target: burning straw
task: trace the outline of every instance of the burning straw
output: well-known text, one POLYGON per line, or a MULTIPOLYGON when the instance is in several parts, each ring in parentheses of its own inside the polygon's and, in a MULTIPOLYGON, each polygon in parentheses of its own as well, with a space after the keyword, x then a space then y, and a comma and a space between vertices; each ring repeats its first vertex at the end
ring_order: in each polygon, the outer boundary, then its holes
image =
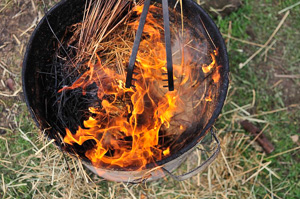
POLYGON ((165 46, 163 40, 163 26, 161 4, 150 5, 150 12, 147 17, 143 35, 136 61, 135 80, 134 88, 125 88, 126 71, 128 62, 143 6, 141 1, 136 5, 130 1, 125 0, 119 1, 113 0, 107 1, 99 0, 97 1, 87 1, 83 21, 67 28, 62 44, 54 57, 53 66, 46 80, 52 84, 47 90, 53 94, 49 101, 53 117, 49 121, 53 131, 48 136, 54 139, 65 150, 80 157, 98 167, 115 167, 131 169, 142 169, 146 164, 158 161, 185 146, 183 140, 191 139, 202 129, 195 129, 195 123, 203 128, 207 123, 219 93, 218 91, 220 76, 219 71, 220 67, 217 62, 218 50, 209 45, 208 39, 201 33, 193 29, 187 18, 173 11, 170 12, 175 90, 171 92, 163 88, 166 70, 166 63, 165 46))

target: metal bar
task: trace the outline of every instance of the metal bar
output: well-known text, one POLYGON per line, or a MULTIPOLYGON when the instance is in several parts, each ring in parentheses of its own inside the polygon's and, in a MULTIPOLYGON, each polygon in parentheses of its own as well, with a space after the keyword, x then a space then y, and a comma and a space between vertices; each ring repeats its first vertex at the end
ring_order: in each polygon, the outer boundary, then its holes
POLYGON ((211 134, 215 140, 217 144, 217 147, 213 154, 199 166, 195 168, 187 173, 177 176, 173 174, 170 171, 166 170, 163 166, 162 169, 163 171, 172 178, 178 181, 182 181, 187 179, 205 170, 217 157, 220 151, 221 147, 220 148, 220 143, 217 137, 211 128, 211 134))
POLYGON ((163 13, 164 25, 164 33, 165 37, 166 53, 167 63, 168 79, 168 83, 169 91, 173 91, 174 90, 173 71, 172 55, 171 44, 171 39, 170 28, 169 19, 168 0, 162 0, 163 13))
POLYGON ((133 46, 132 52, 130 58, 127 73, 126 83, 125 86, 126 88, 130 88, 131 84, 134 67, 139 46, 140 44, 141 38, 146 20, 147 15, 149 10, 150 4, 150 0, 146 0, 144 3, 144 5, 140 20, 133 46))

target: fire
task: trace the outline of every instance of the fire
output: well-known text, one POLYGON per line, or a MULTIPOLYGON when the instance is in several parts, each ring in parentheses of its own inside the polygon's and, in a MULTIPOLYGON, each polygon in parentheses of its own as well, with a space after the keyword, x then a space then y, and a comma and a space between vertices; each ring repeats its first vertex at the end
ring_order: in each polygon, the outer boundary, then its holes
POLYGON ((163 154, 166 156, 170 154, 170 148, 168 147, 167 149, 163 151, 163 154))
POLYGON ((215 55, 213 53, 209 54, 211 55, 212 61, 209 65, 204 64, 202 67, 202 69, 204 73, 208 73, 215 67, 216 61, 215 55))
POLYGON ((214 83, 218 83, 221 77, 220 76, 220 71, 219 71, 221 67, 222 66, 218 66, 214 73, 212 74, 212 78, 214 82, 214 83))
MULTIPOLYGON (((95 62, 89 61, 85 63, 88 70, 70 86, 66 86, 59 90, 59 92, 68 91, 76 89, 82 89, 82 94, 86 95, 88 91, 88 87, 93 84, 97 84, 97 96, 99 100, 99 104, 89 107, 89 118, 83 122, 83 127, 78 127, 76 131, 72 133, 70 129, 66 128, 66 134, 64 138, 65 143, 71 145, 75 144, 81 145, 88 140, 92 140, 96 143, 93 148, 86 151, 85 155, 92 163, 95 167, 108 166, 115 166, 124 168, 133 167, 142 169, 146 164, 162 159, 163 156, 167 156, 171 154, 171 148, 159 144, 160 136, 164 129, 170 128, 172 119, 176 113, 183 111, 184 103, 182 98, 186 98, 183 94, 187 89, 180 91, 175 88, 184 85, 192 91, 197 88, 191 85, 196 85, 191 66, 186 64, 192 61, 187 60, 178 65, 174 64, 174 79, 177 80, 174 91, 170 91, 163 89, 161 83, 166 77, 162 75, 166 70, 166 61, 165 46, 163 42, 163 27, 150 11, 147 18, 144 30, 146 37, 142 39, 136 61, 136 70, 138 74, 134 75, 135 80, 133 88, 125 88, 125 77, 112 67, 114 63, 110 64, 101 54, 95 54, 97 59, 95 62), (184 78, 180 80, 181 74, 185 74, 184 78)), ((213 81, 216 83, 220 80, 216 59, 218 52, 211 53, 212 63, 202 66, 203 73, 208 73, 216 68, 212 76, 213 81)), ((136 31, 138 26, 139 20, 129 23, 129 27, 136 31)), ((137 15, 141 14, 143 7, 137 5, 134 9, 137 15)), ((204 100, 212 102, 211 93, 204 100)), ((152 5, 149 10, 154 12, 158 8, 152 5)), ((184 131, 187 127, 180 125, 180 130, 184 131)))
POLYGON ((209 92, 209 95, 205 97, 205 101, 210 102, 212 101, 211 92, 209 92))

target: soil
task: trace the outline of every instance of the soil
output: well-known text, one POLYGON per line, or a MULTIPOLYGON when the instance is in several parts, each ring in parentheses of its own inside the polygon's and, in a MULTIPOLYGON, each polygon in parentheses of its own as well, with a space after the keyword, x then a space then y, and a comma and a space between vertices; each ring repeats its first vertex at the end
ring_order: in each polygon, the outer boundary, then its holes
POLYGON ((220 15, 224 17, 235 11, 241 6, 242 6, 242 1, 240 0, 202 0, 203 4, 200 5, 204 6, 202 7, 208 11, 214 16, 220 15))
MULTIPOLYGON (((263 89, 268 93, 269 96, 275 96, 279 94, 283 101, 282 106, 287 107, 294 104, 299 104, 300 94, 300 81, 295 78, 286 78, 276 76, 278 75, 294 75, 288 70, 289 66, 288 62, 284 58, 284 49, 286 45, 285 43, 277 40, 276 46, 274 46, 275 50, 273 51, 271 50, 267 55, 267 60, 263 55, 260 60, 257 64, 251 66, 257 69, 256 75, 261 79, 267 79, 269 87, 263 89)), ((300 69, 295 74, 300 74, 300 69)))
POLYGON ((21 0, 23 1, 11 1, 6 4, 6 8, 0 12, 0 83, 0 134, 4 134, 8 131, 3 128, 12 129, 14 124, 14 117, 16 110, 17 104, 20 104, 22 95, 21 86, 21 80, 22 60, 30 34, 39 19, 37 10, 33 8, 33 4, 29 1, 21 0))
MULTIPOLYGON (((299 90, 300 85, 299 82, 292 78, 286 78, 276 77, 276 73, 278 75, 288 75, 291 73, 284 67, 288 65, 285 61, 281 59, 283 51, 279 50, 275 50, 277 51, 268 58, 269 62, 267 66, 266 64, 265 70, 269 70, 272 71, 272 75, 269 78, 270 85, 274 86, 277 82, 278 84, 279 85, 273 87, 277 87, 282 93, 283 99, 285 106, 288 106, 293 104, 297 104, 299 103, 300 95, 300 88, 299 90)), ((284 47, 280 45, 280 49, 284 47)), ((274 90, 273 94, 273 96, 275 92, 274 90)))
MULTIPOLYGON (((262 55, 264 50, 256 57, 254 62, 248 67, 254 67, 256 70, 256 75, 261 79, 267 79, 269 87, 263 89, 271 96, 275 96, 279 94, 282 98, 283 102, 282 106, 286 107, 295 104, 299 104, 300 94, 300 83, 299 78, 286 78, 276 76, 278 75, 295 75, 300 74, 300 68, 298 67, 297 71, 294 70, 294 74, 290 71, 290 67, 288 57, 291 57, 291 55, 286 55, 287 51, 287 46, 291 44, 286 41, 283 33, 287 27, 294 30, 295 37, 297 37, 297 28, 287 19, 285 23, 279 32, 275 35, 276 43, 273 47, 274 49, 268 51, 266 58, 262 55)), ((259 43, 263 43, 261 39, 262 32, 255 31, 251 25, 247 27, 246 32, 250 37, 252 41, 259 43)), ((245 50, 249 55, 253 55, 253 50, 245 49, 245 50)), ((278 24, 281 18, 278 18, 278 24)), ((294 63, 294 69, 297 63, 294 63)), ((298 61, 297 61, 299 66, 299 60, 298 61)))

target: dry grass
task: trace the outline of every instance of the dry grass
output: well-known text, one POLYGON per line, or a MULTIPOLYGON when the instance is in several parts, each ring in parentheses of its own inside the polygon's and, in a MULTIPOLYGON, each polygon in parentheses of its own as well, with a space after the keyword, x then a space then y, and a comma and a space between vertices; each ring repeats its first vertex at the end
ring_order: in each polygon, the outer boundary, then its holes
MULTIPOLYGON (((29 194, 34 198, 144 198, 175 198, 255 198, 255 186, 260 186, 262 178, 281 178, 269 166, 271 161, 266 160, 264 152, 258 152, 250 154, 243 153, 247 147, 255 145, 256 144, 250 141, 250 137, 241 132, 229 132, 224 129, 228 129, 228 125, 218 131, 218 135, 221 139, 221 153, 214 163, 205 172, 183 182, 177 182, 169 178, 138 185, 108 182, 101 179, 89 171, 85 170, 80 161, 73 159, 65 158, 59 150, 49 146, 52 141, 49 142, 42 138, 37 140, 33 140, 29 132, 24 132, 18 128, 20 135, 25 141, 30 143, 29 151, 32 151, 29 156, 20 156, 19 164, 21 165, 19 169, 15 169, 12 165, 11 158, 21 154, 10 154, 8 147, 6 152, 8 156, 0 161, 0 165, 15 174, 16 178, 7 185, 2 179, 2 191, 8 199, 14 193, 19 193, 19 186, 27 186, 31 187, 29 194)), ((177 170, 177 174, 181 174, 200 164, 207 152, 200 150, 195 150, 186 162, 177 170)), ((242 117, 245 113, 246 109, 240 108, 233 111, 233 115, 242 117)), ((279 198, 273 191, 271 187, 265 187, 266 192, 266 197, 272 196, 279 198)), ((198 146, 201 149, 214 148, 214 144, 207 144, 198 146)), ((239 121, 239 117, 232 117, 231 126, 239 121)), ((229 95, 227 103, 232 103, 229 95)), ((264 114, 272 114, 272 112, 264 114)))
MULTIPOLYGON (((221 137, 221 153, 214 163, 205 172, 183 182, 177 182, 169 178, 159 180, 159 181, 136 185, 108 182, 101 179, 90 172, 85 170, 80 161, 73 159, 65 158, 59 150, 49 146, 49 142, 47 142, 42 138, 35 141, 31 138, 19 128, 20 134, 25 141, 31 143, 31 151, 34 151, 28 156, 24 156, 18 161, 22 165, 19 169, 9 168, 13 165, 9 157, 0 160, 0 165, 8 169, 16 175, 16 179, 7 184, 2 180, 2 189, 7 198, 15 193, 19 192, 18 188, 21 186, 27 186, 31 187, 30 194, 34 198, 138 198, 142 198, 142 195, 149 198, 230 198, 254 198, 255 192, 255 187, 259 185, 261 177, 276 178, 280 178, 269 166, 271 162, 264 160, 265 154, 260 152, 245 155, 243 153, 249 142, 249 137, 242 133, 226 132, 223 129, 219 130, 219 137, 221 137)), ((177 170, 177 174, 181 174, 194 167, 200 164, 206 153, 196 149, 183 166, 177 170)), ((266 187, 267 192, 266 196, 273 194, 276 198, 276 194, 271 191, 271 187, 266 187)), ((18 154, 10 154, 9 156, 15 156, 18 154)), ((234 113, 239 114, 239 110, 234 113)), ((214 144, 210 144, 212 149, 214 144)), ((203 147, 207 148, 209 146, 199 146, 203 147)))

